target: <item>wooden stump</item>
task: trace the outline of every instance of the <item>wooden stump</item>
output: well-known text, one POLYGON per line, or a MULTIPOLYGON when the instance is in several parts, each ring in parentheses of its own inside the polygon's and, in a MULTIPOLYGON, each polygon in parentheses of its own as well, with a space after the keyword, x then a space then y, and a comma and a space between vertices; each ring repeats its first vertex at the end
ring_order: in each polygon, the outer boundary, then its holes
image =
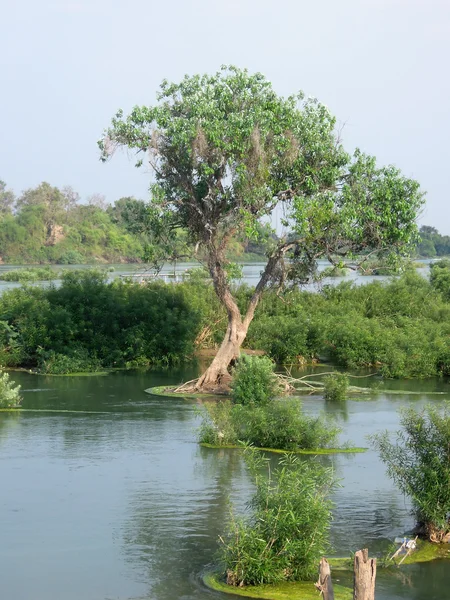
POLYGON ((356 551, 354 559, 354 600, 375 600, 375 589, 376 567, 376 559, 368 559, 368 549, 356 551))
POLYGON ((321 558, 319 566, 319 579, 315 586, 321 593, 323 597, 323 600, 334 600, 334 593, 331 578, 331 572, 329 564, 326 558, 321 558))

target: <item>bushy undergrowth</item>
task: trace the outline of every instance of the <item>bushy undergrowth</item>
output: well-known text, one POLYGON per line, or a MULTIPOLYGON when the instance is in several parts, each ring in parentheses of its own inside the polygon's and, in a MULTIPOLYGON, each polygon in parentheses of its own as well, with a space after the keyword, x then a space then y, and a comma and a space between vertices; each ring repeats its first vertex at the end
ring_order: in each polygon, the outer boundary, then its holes
MULTIPOLYGON (((226 325, 226 315, 208 281, 190 281, 177 285, 166 285, 156 282, 142 286, 122 282, 106 283, 104 274, 87 271, 65 273, 61 288, 44 290, 30 289, 11 290, 0 296, 0 364, 7 366, 40 366, 45 369, 67 370, 72 359, 80 369, 80 355, 87 368, 142 365, 158 362, 168 364, 182 360, 198 346, 215 346, 222 341, 226 325)), ((431 282, 411 271, 388 283, 371 283, 359 286, 344 281, 337 286, 325 286, 318 292, 294 290, 281 297, 269 291, 259 305, 245 341, 247 348, 264 350, 273 361, 285 364, 300 363, 320 357, 346 369, 376 366, 385 377, 427 377, 435 375, 450 375, 450 307, 449 266, 433 267, 431 282)), ((243 311, 253 290, 242 285, 236 292, 239 305, 243 311)))
POLYGON ((348 282, 343 282, 337 286, 325 286, 317 293, 297 290, 287 294, 281 299, 271 292, 263 298, 249 331, 246 343, 248 347, 265 350, 272 359, 279 363, 296 363, 320 357, 346 369, 355 369, 363 367, 377 367, 384 376, 392 378, 409 377, 418 378, 450 374, 450 291, 447 302, 446 281, 450 282, 449 270, 437 266, 439 276, 432 277, 431 282, 411 271, 390 282, 375 282, 358 286, 348 282))
POLYGON ((318 561, 329 551, 328 537, 331 520, 330 492, 335 484, 332 470, 321 466, 313 461, 305 462, 288 455, 281 461, 279 467, 272 472, 267 461, 249 448, 246 452, 247 461, 255 482, 256 491, 248 506, 251 513, 247 518, 240 518, 233 515, 227 532, 221 539, 221 558, 226 570, 227 582, 232 585, 251 585, 312 579, 316 574, 318 561))
POLYGON ((66 272, 61 287, 45 289, 26 288, 7 291, 0 298, 0 364, 7 366, 25 365, 37 367, 48 373, 64 373, 97 370, 101 367, 122 367, 153 364, 170 364, 180 361, 192 352, 194 340, 201 322, 201 312, 193 294, 189 295, 189 290, 157 283, 147 286, 118 282, 106 283, 106 273, 94 270, 66 272))
POLYGON ((388 473, 403 493, 410 497, 418 524, 433 541, 450 541, 450 405, 441 410, 429 404, 423 411, 417 411, 411 408, 402 410, 400 422, 402 429, 397 432, 394 443, 387 432, 372 436, 373 445, 378 449, 381 459, 387 466, 388 473))
POLYGON ((8 373, 0 373, 0 408, 15 408, 19 407, 21 403, 20 390, 20 385, 15 385, 15 382, 11 381, 8 373))

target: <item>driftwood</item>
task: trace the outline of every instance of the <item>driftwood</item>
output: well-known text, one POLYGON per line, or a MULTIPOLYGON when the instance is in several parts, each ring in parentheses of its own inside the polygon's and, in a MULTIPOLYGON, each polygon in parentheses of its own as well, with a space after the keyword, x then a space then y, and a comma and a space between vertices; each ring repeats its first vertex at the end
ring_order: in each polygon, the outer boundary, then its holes
POLYGON ((406 538, 398 549, 392 556, 390 560, 392 560, 398 556, 402 551, 402 550, 406 550, 406 552, 399 564, 400 566, 406 558, 408 556, 416 549, 418 536, 413 540, 407 540, 406 538))
POLYGON ((375 595, 376 562, 376 559, 369 559, 367 549, 356 551, 354 559, 354 581, 353 600, 375 600, 375 595))
POLYGON ((319 579, 315 585, 316 589, 320 592, 323 597, 323 600, 334 600, 334 594, 331 577, 331 571, 330 566, 326 558, 321 558, 319 566, 319 579))

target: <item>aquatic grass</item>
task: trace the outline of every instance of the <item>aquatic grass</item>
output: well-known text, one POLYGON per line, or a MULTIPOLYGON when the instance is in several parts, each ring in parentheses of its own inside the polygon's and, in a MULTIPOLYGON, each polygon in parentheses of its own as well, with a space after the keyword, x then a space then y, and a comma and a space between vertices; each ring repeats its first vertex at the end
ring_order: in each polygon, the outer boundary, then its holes
POLYGON ((322 416, 314 417, 304 414, 302 410, 302 404, 300 398, 288 398, 281 400, 273 400, 266 405, 258 406, 234 404, 229 400, 223 400, 206 405, 203 411, 203 419, 199 431, 199 442, 211 444, 218 446, 225 445, 235 445, 241 441, 256 447, 280 449, 285 451, 300 450, 309 450, 334 447, 340 428, 330 421, 326 421, 322 416))
POLYGON ((248 504, 249 513, 248 517, 237 517, 232 513, 227 532, 221 537, 220 558, 225 568, 227 583, 236 586, 310 580, 316 575, 318 560, 330 550, 328 536, 331 520, 331 501, 329 496, 336 483, 333 470, 322 466, 316 460, 304 461, 288 453, 281 459, 277 468, 271 469, 269 459, 249 447, 244 455, 255 485, 255 492, 248 504))

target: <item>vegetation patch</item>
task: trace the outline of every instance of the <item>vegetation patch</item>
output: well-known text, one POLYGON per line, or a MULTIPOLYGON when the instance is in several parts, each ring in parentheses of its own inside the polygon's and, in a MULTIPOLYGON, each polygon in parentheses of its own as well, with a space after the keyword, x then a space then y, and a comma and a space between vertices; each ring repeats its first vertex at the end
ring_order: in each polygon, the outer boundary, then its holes
POLYGON ((328 534, 331 522, 331 502, 329 496, 336 483, 332 469, 324 467, 317 461, 304 461, 292 455, 284 455, 276 469, 270 469, 270 459, 249 448, 244 456, 255 484, 255 493, 248 504, 249 514, 241 519, 232 513, 226 533, 221 537, 220 558, 225 568, 227 584, 235 586, 310 580, 316 575, 318 562, 329 550, 328 534))
POLYGON ((60 278, 61 273, 48 266, 46 267, 41 267, 18 269, 2 272, 0 272, 0 280, 11 282, 19 282, 28 283, 40 281, 50 281, 60 278))
POLYGON ((335 447, 337 436, 341 430, 334 424, 327 421, 322 417, 311 417, 303 413, 301 400, 297 398, 289 398, 281 400, 272 400, 269 404, 261 406, 247 406, 233 403, 229 400, 209 404, 204 408, 203 419, 199 432, 199 442, 211 444, 216 446, 229 445, 237 445, 240 441, 261 448, 272 448, 287 451, 335 447))

